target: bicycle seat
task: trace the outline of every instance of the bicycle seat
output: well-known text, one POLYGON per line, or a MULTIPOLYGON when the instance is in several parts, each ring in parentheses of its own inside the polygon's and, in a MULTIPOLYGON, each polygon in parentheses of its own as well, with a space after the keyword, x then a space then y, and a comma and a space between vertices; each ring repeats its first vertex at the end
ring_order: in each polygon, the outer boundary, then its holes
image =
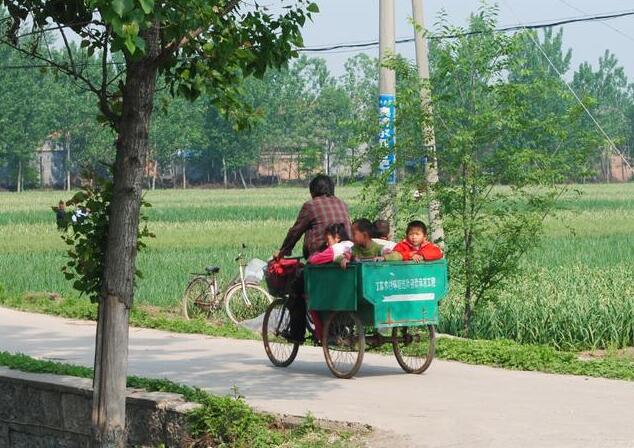
POLYGON ((205 269, 205 271, 209 274, 215 274, 219 272, 220 271, 220 267, 214 266, 207 266, 205 269))

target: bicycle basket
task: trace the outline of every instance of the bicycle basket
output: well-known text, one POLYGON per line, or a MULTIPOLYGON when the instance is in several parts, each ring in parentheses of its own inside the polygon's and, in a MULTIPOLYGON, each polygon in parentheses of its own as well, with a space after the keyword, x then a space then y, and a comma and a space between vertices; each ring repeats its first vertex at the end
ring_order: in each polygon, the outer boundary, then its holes
POLYGON ((289 295, 291 292, 297 276, 297 273, 301 265, 298 260, 289 260, 282 259, 278 260, 270 260, 265 271, 265 279, 270 294, 275 297, 283 297, 289 295))

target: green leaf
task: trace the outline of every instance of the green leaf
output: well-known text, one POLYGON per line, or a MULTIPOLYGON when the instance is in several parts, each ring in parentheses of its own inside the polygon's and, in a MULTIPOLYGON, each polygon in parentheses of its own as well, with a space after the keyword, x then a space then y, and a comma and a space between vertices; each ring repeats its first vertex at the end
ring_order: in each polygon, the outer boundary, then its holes
POLYGON ((135 53, 136 49, 136 45, 133 39, 129 38, 127 38, 124 43, 126 47, 132 56, 135 53))
POLYGON ((312 13, 317 13, 319 12, 319 8, 317 4, 316 3, 312 3, 308 5, 307 10, 308 11, 312 13))
POLYGON ((150 14, 153 11, 154 7, 154 0, 139 0, 141 7, 146 14, 150 14))
POLYGON ((112 0, 112 8, 119 17, 123 17, 125 13, 131 11, 134 7, 133 0, 112 0))
POLYGON ((139 32, 139 24, 136 22, 128 22, 123 25, 122 29, 124 34, 128 35, 129 36, 137 36, 139 32))
POLYGON ((146 46, 145 44, 145 40, 142 38, 138 36, 136 36, 134 40, 136 45, 137 49, 143 53, 145 53, 146 46))

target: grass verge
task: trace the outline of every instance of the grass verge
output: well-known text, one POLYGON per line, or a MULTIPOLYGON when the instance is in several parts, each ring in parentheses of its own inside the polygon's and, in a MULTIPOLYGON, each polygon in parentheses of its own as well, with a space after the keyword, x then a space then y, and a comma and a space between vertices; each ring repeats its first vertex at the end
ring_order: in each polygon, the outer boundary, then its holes
MULTIPOLYGON (((452 360, 475 365, 482 365, 517 370, 576 375, 634 381, 634 358, 618 356, 618 351, 608 351, 599 358, 580 359, 577 352, 559 351, 549 346, 541 345, 521 344, 507 340, 471 340, 448 338, 439 338, 437 342, 436 357, 440 359, 452 360)), ((183 333, 203 334, 213 336, 246 339, 258 339, 258 335, 248 330, 228 324, 215 326, 201 320, 187 321, 163 311, 140 307, 132 310, 129 323, 133 326, 183 333)), ((28 298, 4 297, 0 296, 0 305, 24 311, 43 313, 71 318, 96 320, 96 306, 85 299, 74 298, 51 300, 45 296, 32 296, 28 298)), ((390 351, 388 346, 384 346, 384 352, 390 351)))
POLYGON ((447 338, 440 338, 437 342, 436 354, 438 358, 472 364, 500 367, 515 370, 536 371, 548 373, 576 375, 634 381, 634 359, 618 356, 616 351, 609 353, 603 358, 582 360, 577 353, 560 351, 548 346, 521 344, 507 340, 470 340, 447 338))
MULTIPOLYGON (((252 331, 227 323, 212 325, 203 320, 185 320, 176 313, 153 307, 146 307, 141 305, 133 308, 130 314, 130 325, 136 327, 155 329, 179 333, 201 334, 219 337, 228 337, 238 339, 254 339, 252 331)), ((0 291, 0 305, 18 310, 58 316, 66 318, 97 321, 97 305, 84 298, 75 297, 51 299, 49 294, 28 294, 22 297, 15 297, 3 296, 0 291)))
MULTIPOLYGON (((198 403, 203 406, 189 415, 193 436, 196 440, 193 447, 260 448, 276 447, 293 448, 325 447, 340 448, 361 446, 357 435, 349 431, 327 431, 319 428, 309 414, 301 425, 291 429, 286 428, 272 416, 255 412, 240 397, 214 396, 202 390, 174 383, 168 380, 150 379, 132 376, 127 379, 127 387, 144 389, 151 392, 158 391, 182 394, 189 401, 198 403)), ((0 366, 31 373, 43 373, 88 378, 92 378, 94 372, 90 368, 55 362, 35 359, 25 355, 0 352, 0 366)))

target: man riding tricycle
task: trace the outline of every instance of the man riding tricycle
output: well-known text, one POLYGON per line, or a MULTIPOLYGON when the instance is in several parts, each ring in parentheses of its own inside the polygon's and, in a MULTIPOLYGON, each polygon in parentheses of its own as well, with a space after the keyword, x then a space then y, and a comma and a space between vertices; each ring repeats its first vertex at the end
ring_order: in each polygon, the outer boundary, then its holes
POLYGON ((339 378, 352 378, 361 366, 366 347, 378 348, 389 342, 401 368, 408 373, 422 373, 428 368, 434 356, 435 344, 435 326, 438 322, 438 302, 447 294, 447 264, 438 248, 427 240, 425 224, 415 220, 408 225, 405 239, 397 244, 379 244, 369 221, 361 219, 352 224, 352 239, 348 241, 347 207, 334 196, 334 186, 327 176, 319 176, 311 182, 312 200, 304 204, 297 221, 289 233, 280 251, 269 264, 266 277, 270 293, 277 298, 268 308, 263 320, 262 335, 267 356, 275 366, 286 367, 292 363, 308 332, 314 344, 322 346, 327 364, 332 373, 339 378), (302 233, 306 233, 304 241, 304 254, 310 263, 303 267, 298 258, 286 258, 302 233), (317 180, 325 185, 330 204, 314 194, 314 184, 317 180), (333 207, 339 211, 347 216, 334 216, 333 207), (322 234, 320 244, 314 232, 320 230, 322 234))

